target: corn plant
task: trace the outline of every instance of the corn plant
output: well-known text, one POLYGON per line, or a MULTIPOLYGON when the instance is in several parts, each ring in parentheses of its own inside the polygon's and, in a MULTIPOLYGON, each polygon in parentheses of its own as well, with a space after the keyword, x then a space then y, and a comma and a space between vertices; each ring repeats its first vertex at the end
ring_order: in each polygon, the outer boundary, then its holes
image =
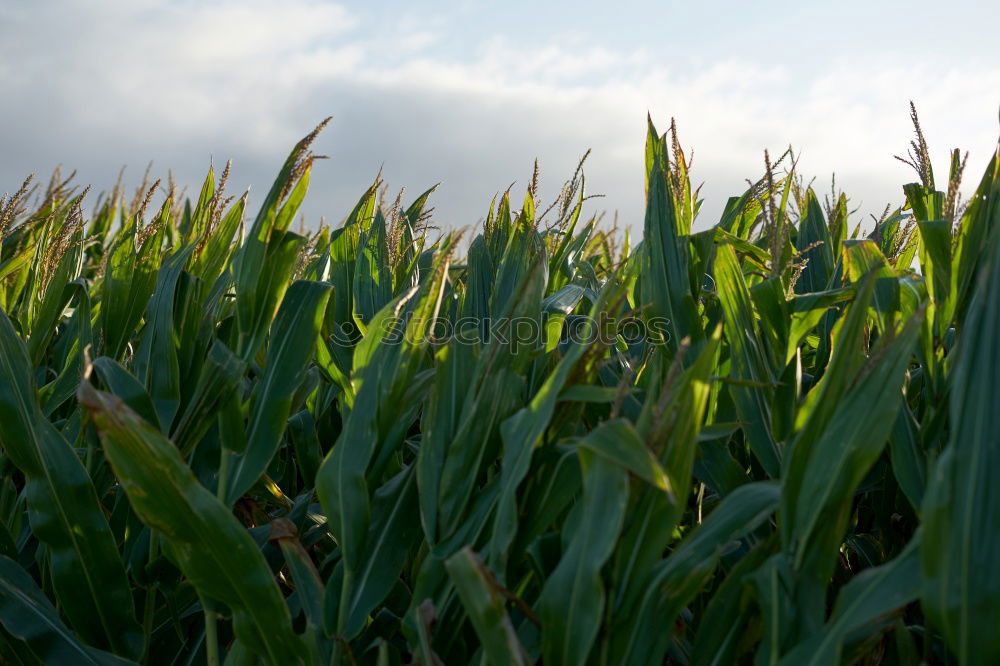
POLYGON ((822 197, 800 179, 790 152, 772 161, 708 228, 675 125, 660 135, 650 120, 645 150, 646 210, 641 241, 634 246, 589 213, 582 163, 549 209, 536 200, 537 174, 519 207, 509 191, 495 199, 475 236, 432 233, 428 190, 407 205, 376 179, 337 228, 292 230, 312 174, 311 144, 322 125, 295 146, 254 218, 210 168, 196 200, 147 182, 131 196, 120 183, 95 203, 59 173, 42 189, 28 182, 0 205, 0 655, 12 664, 781 664, 994 664, 1000 656, 1000 450, 1000 393, 990 388, 1000 373, 1000 152, 995 152, 967 205, 958 196, 965 160, 954 152, 946 190, 938 190, 919 124, 909 158, 920 179, 901 188, 906 201, 862 233, 842 192, 822 197))

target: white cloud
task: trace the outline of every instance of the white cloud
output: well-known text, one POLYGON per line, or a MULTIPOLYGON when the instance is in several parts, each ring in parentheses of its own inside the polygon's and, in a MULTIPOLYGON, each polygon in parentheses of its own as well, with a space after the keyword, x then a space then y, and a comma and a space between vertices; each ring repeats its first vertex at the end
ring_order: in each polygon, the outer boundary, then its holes
POLYGON ((441 225, 463 226, 477 221, 495 191, 529 176, 533 158, 539 156, 549 192, 554 192, 587 147, 594 149, 587 173, 590 190, 608 194, 602 205, 620 210, 626 223, 642 225, 641 159, 647 109, 662 128, 676 115, 685 144, 695 148, 695 178, 706 181, 705 224, 713 222, 725 200, 761 170, 763 148, 779 153, 789 142, 803 152, 802 169, 825 188, 831 172, 865 210, 876 211, 900 197, 899 184, 912 178, 892 157, 909 142, 906 100, 915 97, 935 156, 943 160, 952 145, 971 148, 971 182, 995 142, 1000 66, 972 62, 962 69, 852 54, 824 63, 806 76, 800 68, 731 59, 684 66, 649 50, 615 51, 579 37, 562 37, 527 48, 496 36, 469 54, 445 48, 457 27, 440 18, 418 19, 409 13, 390 23, 374 24, 338 5, 310 0, 276 3, 223 1, 207 3, 146 1, 4 5, 0 10, 0 87, 7 101, 0 108, 0 190, 15 188, 26 170, 45 172, 59 162, 81 169, 81 178, 100 187, 110 185, 121 162, 132 164, 135 179, 150 158, 160 173, 171 167, 182 182, 199 183, 209 159, 234 158, 234 184, 265 190, 291 144, 331 112, 335 120, 316 148, 333 159, 317 166, 306 212, 339 220, 382 165, 390 182, 415 192, 443 180, 435 201, 441 225))

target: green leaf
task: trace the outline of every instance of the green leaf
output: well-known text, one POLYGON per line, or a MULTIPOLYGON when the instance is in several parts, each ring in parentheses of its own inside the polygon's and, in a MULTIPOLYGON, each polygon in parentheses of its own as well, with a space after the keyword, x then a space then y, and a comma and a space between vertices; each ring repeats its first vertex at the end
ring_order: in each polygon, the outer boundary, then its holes
POLYGON ((59 617, 56 610, 37 586, 32 578, 12 560, 5 556, 0 556, 0 622, 9 633, 29 646, 35 655, 48 664, 85 664, 97 666, 123 666, 131 662, 83 645, 59 617))
MULTIPOLYGON (((370 323, 369 334, 355 352, 357 396, 336 442, 322 464, 316 478, 317 493, 328 520, 328 527, 340 546, 344 570, 342 599, 349 596, 354 574, 361 569, 371 516, 371 506, 366 475, 373 459, 387 459, 400 444, 412 419, 400 416, 419 404, 418 396, 410 392, 418 369, 424 361, 430 323, 439 310, 454 239, 448 237, 428 279, 418 289, 413 290, 384 307, 370 323), (407 313, 402 312, 414 299, 416 303, 407 313)), ((347 607, 341 605, 336 630, 342 632, 347 619, 347 607)))
POLYGON ((642 302, 651 304, 650 315, 665 320, 670 332, 668 347, 675 352, 682 339, 690 337, 695 353, 706 335, 690 286, 688 237, 674 204, 674 192, 667 174, 668 166, 665 146, 651 153, 649 147, 656 130, 650 125, 650 137, 647 142, 648 191, 644 227, 644 269, 641 280, 642 302))
POLYGON ((921 583, 918 545, 921 541, 919 531, 896 558, 881 566, 869 568, 856 575, 840 591, 831 616, 820 634, 796 646, 781 659, 779 666, 834 666, 845 662, 844 646, 872 638, 891 626, 893 612, 904 607, 919 596, 921 583))
POLYGON ((829 288, 834 274, 834 248, 825 217, 821 206, 811 187, 807 193, 807 205, 800 225, 795 247, 800 256, 799 261, 808 261, 794 289, 800 294, 823 291, 829 288))
POLYGON ((445 566, 480 641, 485 655, 484 664, 512 666, 528 663, 527 657, 504 607, 504 600, 497 592, 492 576, 479 558, 470 548, 465 547, 447 560, 445 566))
POLYGON ((120 359, 140 320, 154 289, 157 273, 160 267, 162 228, 149 235, 137 250, 136 245, 140 237, 138 225, 140 221, 137 217, 119 233, 117 242, 110 250, 101 290, 100 330, 104 341, 104 354, 115 359, 120 359))
POLYGON ((744 485, 734 491, 689 535, 671 555, 656 566, 653 578, 640 602, 629 615, 632 619, 626 630, 611 637, 611 658, 614 663, 661 663, 670 639, 671 631, 663 629, 671 627, 677 614, 700 590, 711 575, 726 544, 752 531, 772 514, 780 498, 780 486, 774 482, 757 482, 744 485))
POLYGON ((51 382, 40 389, 39 394, 43 413, 48 416, 68 400, 74 396, 84 365, 85 353, 93 341, 91 314, 91 303, 84 278, 77 278, 66 287, 76 293, 76 308, 66 328, 66 339, 68 346, 64 366, 58 376, 51 382))
POLYGON ((207 238, 202 237, 202 244, 196 253, 190 270, 192 274, 202 279, 205 284, 211 285, 223 274, 227 267, 227 260, 231 257, 234 237, 243 220, 248 194, 244 194, 224 215, 216 228, 212 230, 207 238))
POLYGON ((586 449, 604 460, 615 464, 649 483, 656 488, 673 496, 674 492, 668 475, 664 470, 660 462, 644 442, 630 422, 624 419, 601 422, 587 437, 579 442, 578 447, 586 449))
POLYGON ((628 497, 628 480, 624 468, 595 453, 593 449, 609 449, 615 436, 612 426, 597 429, 579 445, 578 451, 583 481, 583 495, 580 518, 569 544, 558 565, 545 583, 537 604, 542 625, 543 660, 547 663, 576 664, 586 663, 599 629, 605 605, 606 594, 600 571, 612 552, 621 529, 628 497))
POLYGON ((259 265, 241 265, 241 270, 257 274, 249 283, 241 284, 237 282, 236 299, 238 328, 240 335, 237 351, 242 358, 248 361, 255 356, 282 300, 291 278, 295 263, 306 240, 303 236, 285 231, 275 231, 268 243, 259 265))
POLYGON ((263 556, 251 536, 222 502, 201 485, 180 456, 174 444, 137 415, 115 396, 95 390, 87 380, 80 385, 78 400, 88 411, 100 435, 106 456, 139 518, 162 537, 168 556, 201 594, 226 604, 232 611, 234 631, 238 640, 272 663, 296 664, 303 660, 303 645, 293 631, 288 610, 263 556))
POLYGON ((246 447, 232 458, 225 499, 230 505, 245 493, 261 476, 274 456, 290 415, 294 393, 302 382, 308 365, 312 359, 331 290, 329 284, 309 281, 297 281, 288 290, 272 326, 263 376, 255 390, 247 431, 246 447))
POLYGON ((143 385, 131 373, 109 357, 99 357, 93 361, 93 368, 107 390, 120 398, 141 417, 151 424, 155 425, 159 423, 156 411, 151 398, 143 385))
MULTIPOLYGON (((725 313, 724 331, 733 353, 734 374, 740 379, 753 381, 765 385, 773 384, 775 380, 764 342, 758 328, 752 300, 736 255, 730 245, 719 245, 715 261, 715 276, 719 297, 725 313)), ((761 386, 731 386, 731 390, 739 417, 753 452, 768 475, 774 478, 778 477, 781 454, 771 432, 771 400, 767 390, 761 386)))
MULTIPOLYGON (((902 384, 904 372, 914 352, 920 324, 919 318, 913 318, 897 336, 876 352, 877 362, 840 401, 832 417, 818 438, 808 446, 809 457, 802 471, 802 475, 794 487, 808 490, 796 497, 787 492, 782 499, 782 520, 794 520, 793 535, 790 544, 794 549, 796 568, 800 567, 807 558, 813 562, 827 560, 829 564, 820 566, 817 580, 825 580, 836 556, 854 492, 883 450, 902 402, 902 384)), ((805 440, 799 437, 793 446, 807 448, 805 440)))
POLYGON ((186 404, 176 420, 171 436, 185 457, 192 451, 213 424, 226 401, 235 398, 238 403, 241 389, 239 383, 246 370, 246 363, 240 359, 220 340, 216 339, 202 363, 196 384, 186 404))
POLYGON ((367 325, 377 312, 383 308, 392 298, 392 277, 386 233, 386 222, 380 210, 377 210, 371 225, 362 231, 358 251, 354 274, 353 295, 354 315, 363 325, 367 325))
POLYGON ((77 279, 82 268, 83 251, 83 236, 81 231, 77 231, 68 238, 69 248, 60 260, 53 275, 45 287, 41 303, 32 322, 28 348, 30 356, 36 365, 41 364, 48 343, 55 331, 65 307, 72 297, 73 290, 67 287, 72 281, 77 279))
POLYGON ((1000 625, 1000 577, 995 566, 1000 557, 1000 488, 995 481, 1000 471, 1000 422, 995 418, 1000 411, 1000 395, 995 386, 1000 368, 1000 350, 995 339, 1000 321, 1000 235, 993 232, 987 262, 960 334, 951 378, 949 443, 932 469, 922 509, 924 532, 921 559, 925 582, 921 601, 935 628, 941 630, 961 664, 991 664, 1000 660, 1000 635, 995 628, 1000 625))
POLYGON ((91 645, 111 648, 115 653, 137 658, 142 650, 142 638, 135 620, 134 608, 123 564, 90 478, 74 451, 58 431, 43 415, 37 402, 27 351, 6 315, 0 310, 0 442, 6 455, 24 473, 28 515, 32 531, 46 547, 52 584, 64 612, 76 631, 91 645))
POLYGON ((753 626, 758 620, 758 609, 752 598, 752 589, 747 575, 758 569, 774 551, 777 540, 772 538, 759 543, 726 572, 725 577, 719 585, 713 589, 709 602, 700 620, 691 653, 691 666, 718 666, 722 664, 737 663, 739 654, 747 648, 753 635, 753 626))
POLYGON ((890 434, 889 449, 894 476, 913 507, 920 510, 927 482, 927 469, 928 463, 920 442, 913 416, 905 401, 898 413, 890 434))
MULTIPOLYGON (((418 541, 420 535, 415 476, 412 466, 407 468, 376 491, 373 499, 372 516, 362 568, 355 573, 344 632, 346 638, 353 638, 364 628, 367 617, 388 595, 398 580, 408 554, 418 541)), ((339 589, 329 591, 339 594, 339 589)))
POLYGON ((615 583, 612 618, 615 632, 631 630, 630 614, 648 590, 653 569, 674 537, 674 532, 682 518, 692 483, 691 477, 698 452, 698 434, 711 398, 710 375, 717 364, 722 332, 718 325, 699 355, 680 376, 674 377, 671 369, 659 392, 651 392, 647 395, 637 428, 651 446, 660 448, 659 461, 668 477, 670 493, 653 486, 642 487, 633 496, 615 558, 613 579, 615 583))
POLYGON ((307 240, 303 237, 287 231, 287 227, 305 193, 311 168, 312 156, 307 151, 312 142, 329 120, 329 117, 293 148, 266 197, 243 244, 236 252, 232 262, 232 267, 236 290, 237 320, 240 338, 235 351, 247 361, 255 355, 288 285, 300 250, 307 240), (279 208, 289 190, 293 191, 284 207, 279 208))
POLYGON ((157 411, 159 423, 168 431, 179 408, 181 399, 180 373, 174 329, 174 304, 178 278, 195 248, 191 245, 177 251, 166 260, 157 277, 157 283, 147 309, 145 334, 135 359, 136 374, 148 389, 157 411))
MULTIPOLYGON (((530 469, 533 450, 549 425, 560 393, 573 369, 590 345, 586 341, 590 334, 583 334, 580 342, 576 342, 559 362, 527 406, 517 412, 501 424, 501 431, 504 444, 501 474, 501 486, 490 551, 489 561, 502 580, 504 579, 508 550, 515 537, 518 522, 516 496, 517 489, 530 469)), ((605 299, 594 306, 598 312, 605 299)), ((594 326, 592 318, 587 325, 594 326)))

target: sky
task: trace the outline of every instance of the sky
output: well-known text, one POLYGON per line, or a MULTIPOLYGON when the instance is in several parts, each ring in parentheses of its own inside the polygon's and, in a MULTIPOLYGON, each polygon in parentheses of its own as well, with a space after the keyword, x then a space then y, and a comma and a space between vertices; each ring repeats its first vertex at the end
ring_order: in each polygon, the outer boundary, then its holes
POLYGON ((127 182, 137 186, 149 161, 154 175, 197 187, 209 165, 233 160, 231 194, 252 185, 250 207, 259 204, 293 143, 328 115, 334 118, 314 149, 330 158, 316 164, 303 212, 307 224, 340 221, 380 170, 393 192, 405 186, 404 201, 441 182, 432 202, 438 227, 463 228, 481 221, 493 196, 512 184, 520 197, 531 178, 533 160, 539 159, 542 199, 552 198, 589 148, 586 173, 591 212, 607 211, 637 232, 643 217, 643 147, 647 112, 662 130, 676 117, 683 145, 694 149, 693 180, 704 183, 701 229, 716 222, 727 197, 738 194, 763 171, 763 150, 779 153, 790 145, 800 154, 799 169, 823 195, 834 173, 861 217, 902 201, 901 184, 915 178, 893 155, 904 153, 911 136, 907 101, 915 101, 937 168, 944 173, 950 148, 969 149, 968 183, 978 179, 999 135, 1000 59, 996 37, 1000 9, 985 2, 709 2, 481 2, 328 2, 321 0, 95 0, 0 0, 0 192, 16 190, 28 172, 45 178, 57 164, 78 171, 78 182, 110 189, 124 164, 127 182))

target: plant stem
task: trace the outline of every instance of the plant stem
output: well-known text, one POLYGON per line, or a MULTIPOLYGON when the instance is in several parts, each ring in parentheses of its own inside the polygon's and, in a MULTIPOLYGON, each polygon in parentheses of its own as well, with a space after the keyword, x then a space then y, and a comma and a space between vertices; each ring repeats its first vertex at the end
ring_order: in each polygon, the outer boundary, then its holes
POLYGON ((92 442, 88 441, 87 445, 87 449, 84 466, 86 471, 89 476, 93 477, 93 465, 94 451, 95 447, 92 442))
POLYGON ((331 664, 340 664, 342 655, 343 646, 345 642, 343 639, 343 633, 346 622, 352 581, 352 573, 345 563, 339 604, 336 631, 336 640, 333 653, 331 659, 331 664))
POLYGON ((224 446, 222 446, 220 456, 220 462, 218 475, 217 492, 217 498, 225 504, 228 482, 228 470, 230 459, 230 451, 224 446))
POLYGON ((345 564, 343 576, 343 581, 340 598, 340 605, 338 611, 337 634, 339 635, 343 633, 346 622, 352 582, 352 572, 345 564))
MULTIPOLYGON (((206 597, 201 597, 201 601, 205 619, 206 659, 208 666, 219 666, 219 656, 217 626, 217 614, 211 607, 211 603, 206 597)), ((220 453, 219 477, 217 487, 217 498, 224 503, 227 489, 228 471, 230 456, 230 451, 223 446, 220 453)))
MULTIPOLYGON (((144 604, 143 624, 145 643, 144 660, 148 656, 150 649, 153 619, 154 619, 155 607, 156 589, 154 583, 150 582, 148 586, 144 604)), ((157 536, 153 530, 149 528, 150 535, 148 563, 152 563, 156 556, 157 544, 157 536)))
POLYGON ((208 666, 219 666, 220 662, 219 657, 217 627, 217 615, 215 611, 210 609, 208 600, 203 597, 201 599, 205 620, 205 638, 206 662, 208 666))

